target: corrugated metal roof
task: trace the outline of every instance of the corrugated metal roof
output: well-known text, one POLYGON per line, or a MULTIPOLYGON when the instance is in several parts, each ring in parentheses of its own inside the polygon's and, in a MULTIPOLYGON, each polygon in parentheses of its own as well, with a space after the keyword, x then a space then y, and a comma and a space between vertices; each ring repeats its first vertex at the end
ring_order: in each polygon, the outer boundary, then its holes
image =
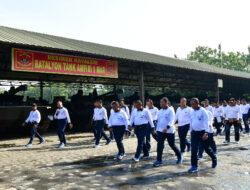
POLYGON ((222 75, 226 75, 250 79, 250 73, 235 71, 221 68, 204 63, 200 63, 192 61, 183 60, 162 56, 154 54, 131 50, 109 46, 77 40, 50 35, 39 33, 22 30, 7 27, 3 26, 0 26, 0 41, 9 43, 29 45, 40 47, 45 47, 80 52, 93 54, 111 57, 115 58, 119 58, 137 61, 153 63, 171 66, 179 68, 183 68, 188 69, 208 72, 222 75))

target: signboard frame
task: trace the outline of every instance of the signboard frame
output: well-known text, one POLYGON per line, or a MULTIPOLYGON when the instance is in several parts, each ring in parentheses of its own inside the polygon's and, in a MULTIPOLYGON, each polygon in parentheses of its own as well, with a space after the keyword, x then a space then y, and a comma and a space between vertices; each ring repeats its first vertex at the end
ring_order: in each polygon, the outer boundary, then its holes
POLYGON ((12 48, 12 52, 11 69, 13 71, 41 73, 45 73, 66 75, 89 76, 95 77, 118 78, 118 61, 100 59, 90 58, 60 54, 50 53, 46 52, 29 50, 16 48, 12 48))

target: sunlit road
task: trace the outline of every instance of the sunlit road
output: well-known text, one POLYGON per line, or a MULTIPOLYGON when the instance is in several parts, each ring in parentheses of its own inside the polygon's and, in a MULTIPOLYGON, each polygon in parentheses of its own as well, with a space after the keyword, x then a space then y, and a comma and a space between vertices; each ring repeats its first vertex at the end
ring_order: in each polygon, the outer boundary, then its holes
MULTIPOLYGON (((137 141, 135 137, 129 138, 124 140, 125 148, 127 155, 122 161, 118 162, 115 158, 117 151, 115 141, 106 147, 104 140, 98 149, 93 149, 93 137, 91 133, 82 133, 67 135, 69 146, 60 149, 56 148, 58 141, 58 137, 54 135, 45 136, 46 143, 41 145, 37 145, 38 141, 35 141, 33 146, 29 148, 24 147, 28 140, 27 138, 0 141, 0 189, 77 189, 160 189, 200 189, 204 190, 209 189, 238 189, 250 189, 250 136, 242 134, 240 144, 231 143, 230 145, 223 145, 224 136, 216 137, 216 141, 219 149, 218 160, 218 167, 215 169, 211 169, 211 162, 204 152, 204 159, 199 160, 200 172, 196 174, 188 174, 187 171, 190 166, 190 153, 185 154, 183 165, 175 165, 176 158, 168 145, 164 150, 164 166, 157 168, 151 167, 156 158, 156 143, 152 137, 152 145, 151 158, 136 164, 131 160, 135 151, 137 141)), ((177 137, 177 143, 179 147, 179 142, 177 137)), ((231 139, 234 139, 232 135, 231 139)))

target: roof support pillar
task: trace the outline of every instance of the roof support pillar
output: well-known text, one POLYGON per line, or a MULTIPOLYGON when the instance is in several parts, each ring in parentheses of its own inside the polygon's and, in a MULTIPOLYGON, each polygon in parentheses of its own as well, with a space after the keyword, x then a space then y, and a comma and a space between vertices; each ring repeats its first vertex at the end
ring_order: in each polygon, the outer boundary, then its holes
POLYGON ((141 63, 140 66, 139 82, 139 90, 140 98, 142 101, 144 107, 145 104, 145 99, 144 84, 144 70, 143 63, 141 63))
POLYGON ((43 82, 41 80, 40 85, 40 100, 43 100, 43 82))

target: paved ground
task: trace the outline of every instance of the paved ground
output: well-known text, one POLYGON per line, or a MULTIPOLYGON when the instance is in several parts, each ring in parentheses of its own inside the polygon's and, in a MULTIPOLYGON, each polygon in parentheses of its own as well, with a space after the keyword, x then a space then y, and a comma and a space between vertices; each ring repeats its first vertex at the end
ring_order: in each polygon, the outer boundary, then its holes
POLYGON ((99 149, 93 149, 92 133, 79 134, 67 135, 69 146, 62 149, 55 148, 58 142, 57 135, 51 135, 45 136, 46 143, 42 145, 36 145, 39 141, 35 141, 33 146, 29 148, 24 147, 28 140, 27 138, 0 141, 0 189, 85 189, 167 189, 224 189, 228 190, 243 189, 250 189, 250 136, 242 134, 240 144, 233 143, 229 145, 223 145, 224 136, 216 137, 219 151, 218 159, 219 160, 217 169, 211 169, 211 162, 205 154, 205 158, 199 161, 200 167, 200 172, 195 174, 188 174, 187 171, 190 166, 190 152, 185 155, 183 165, 175 165, 176 159, 172 151, 166 146, 164 155, 164 166, 157 168, 153 168, 152 165, 156 158, 156 142, 152 139, 153 145, 150 159, 134 164, 132 160, 136 147, 136 138, 134 137, 124 140, 127 157, 123 160, 119 162, 114 159, 117 152, 116 145, 114 142, 107 146, 105 146, 103 141, 99 149))

